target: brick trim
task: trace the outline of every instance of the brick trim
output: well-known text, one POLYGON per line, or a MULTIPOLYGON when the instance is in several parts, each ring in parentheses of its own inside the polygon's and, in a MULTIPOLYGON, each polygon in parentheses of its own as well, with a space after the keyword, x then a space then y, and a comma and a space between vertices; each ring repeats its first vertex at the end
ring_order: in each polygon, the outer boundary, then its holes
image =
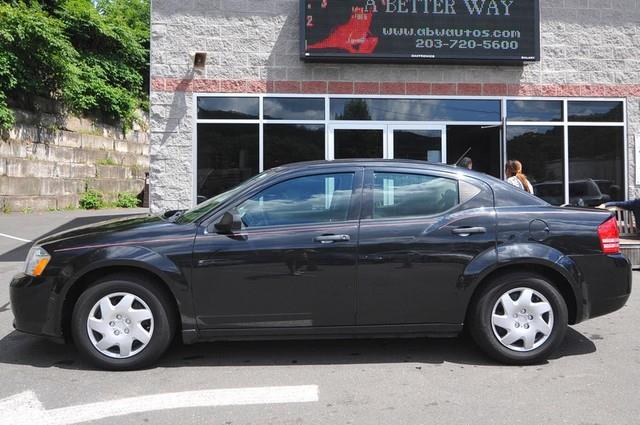
POLYGON ((154 77, 151 80, 151 90, 158 92, 234 93, 283 93, 306 94, 336 94, 431 95, 490 96, 591 97, 619 97, 640 96, 640 84, 511 84, 489 83, 434 83, 412 82, 363 82, 341 81, 296 81, 232 80, 198 79, 182 79, 154 77))

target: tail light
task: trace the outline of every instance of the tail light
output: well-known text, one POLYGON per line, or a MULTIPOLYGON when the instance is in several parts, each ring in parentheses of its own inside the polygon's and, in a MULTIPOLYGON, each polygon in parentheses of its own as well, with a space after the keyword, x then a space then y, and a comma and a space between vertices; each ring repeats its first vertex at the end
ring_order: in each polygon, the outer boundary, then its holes
POLYGON ((616 254, 620 253, 620 241, 618 228, 616 218, 612 217, 606 221, 598 226, 598 235, 600 240, 601 246, 603 253, 608 254, 616 254))

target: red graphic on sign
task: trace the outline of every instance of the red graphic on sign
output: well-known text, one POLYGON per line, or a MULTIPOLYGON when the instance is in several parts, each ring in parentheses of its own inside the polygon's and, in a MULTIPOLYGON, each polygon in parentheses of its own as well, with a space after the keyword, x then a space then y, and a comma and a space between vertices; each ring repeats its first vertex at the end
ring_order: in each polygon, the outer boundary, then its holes
POLYGON ((362 7, 353 7, 352 14, 348 22, 335 28, 327 38, 317 43, 307 46, 307 50, 316 49, 341 49, 352 53, 369 54, 373 52, 378 44, 379 38, 371 35, 370 30, 373 17, 373 11, 367 11, 362 7))

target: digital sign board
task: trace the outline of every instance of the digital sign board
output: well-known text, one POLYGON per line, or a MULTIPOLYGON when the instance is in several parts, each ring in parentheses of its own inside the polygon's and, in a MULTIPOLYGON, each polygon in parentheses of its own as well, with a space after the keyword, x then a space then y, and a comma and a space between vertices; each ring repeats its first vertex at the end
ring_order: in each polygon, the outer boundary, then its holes
POLYGON ((360 61, 441 63, 456 62, 479 63, 519 63, 539 60, 539 0, 301 0, 301 59, 308 61, 360 61))

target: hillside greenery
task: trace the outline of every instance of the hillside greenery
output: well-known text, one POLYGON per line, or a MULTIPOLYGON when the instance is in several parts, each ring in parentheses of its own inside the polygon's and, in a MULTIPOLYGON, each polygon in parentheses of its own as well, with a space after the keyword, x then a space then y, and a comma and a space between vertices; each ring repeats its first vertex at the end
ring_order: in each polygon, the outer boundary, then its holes
POLYGON ((97 117, 112 122, 120 122, 126 129, 134 123, 137 109, 147 109, 148 101, 149 28, 150 14, 149 0, 0 0, 0 129, 8 129, 14 124, 14 118, 9 106, 37 109, 37 98, 51 99, 60 103, 66 111, 77 115, 97 117))

